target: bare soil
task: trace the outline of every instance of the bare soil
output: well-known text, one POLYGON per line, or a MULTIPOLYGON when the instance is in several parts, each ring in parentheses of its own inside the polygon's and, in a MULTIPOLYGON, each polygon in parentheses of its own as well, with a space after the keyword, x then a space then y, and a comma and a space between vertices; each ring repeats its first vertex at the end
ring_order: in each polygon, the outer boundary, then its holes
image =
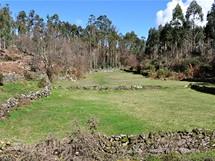
POLYGON ((7 73, 11 73, 24 74, 25 72, 30 70, 30 65, 29 65, 31 60, 31 56, 25 54, 20 52, 17 50, 9 50, 5 49, 7 50, 0 50, 0 73, 7 74, 7 73))

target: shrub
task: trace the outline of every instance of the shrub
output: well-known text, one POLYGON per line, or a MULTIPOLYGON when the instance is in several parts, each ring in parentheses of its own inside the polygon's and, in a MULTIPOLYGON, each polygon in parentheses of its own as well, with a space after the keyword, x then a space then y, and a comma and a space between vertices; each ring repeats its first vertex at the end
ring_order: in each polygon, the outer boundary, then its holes
POLYGON ((208 77, 212 77, 213 73, 212 75, 213 71, 213 70, 212 66, 211 66, 207 64, 200 66, 197 72, 194 73, 194 77, 200 78, 203 77, 203 78, 208 77))
POLYGON ((81 70, 76 70, 75 72, 75 76, 77 79, 81 79, 83 76, 83 74, 81 70))
POLYGON ((154 64, 153 64, 151 60, 147 59, 143 61, 142 60, 140 67, 141 65, 141 74, 143 74, 145 76, 149 76, 153 74, 154 72, 155 74, 156 68, 154 64))
POLYGON ((163 78, 170 77, 172 76, 172 72, 167 68, 162 68, 158 70, 157 71, 157 76, 155 77, 159 78, 163 78))
POLYGON ((38 87, 41 88, 43 88, 49 85, 49 81, 46 81, 48 80, 44 77, 40 79, 38 83, 38 87))
POLYGON ((31 80, 35 80, 36 79, 34 74, 33 74, 29 72, 25 72, 24 75, 25 79, 30 81, 31 80))

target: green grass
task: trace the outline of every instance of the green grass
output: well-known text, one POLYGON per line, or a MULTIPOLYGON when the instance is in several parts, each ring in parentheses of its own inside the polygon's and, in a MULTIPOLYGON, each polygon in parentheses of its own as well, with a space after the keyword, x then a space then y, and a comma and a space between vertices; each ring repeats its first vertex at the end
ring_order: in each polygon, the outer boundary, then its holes
POLYGON ((19 96, 21 94, 29 93, 30 91, 34 91, 39 90, 38 85, 37 87, 37 82, 35 81, 31 81, 19 80, 21 81, 17 81, 12 83, 5 84, 4 86, 0 86, 0 104, 3 104, 8 98, 13 97, 19 96))
POLYGON ((53 83, 55 84, 53 85, 65 87, 72 86, 94 86, 109 87, 122 86, 141 85, 156 85, 172 87, 184 87, 184 86, 189 84, 189 82, 175 81, 165 80, 161 80, 157 79, 157 80, 149 78, 146 78, 140 75, 129 73, 127 73, 123 71, 117 71, 113 72, 109 72, 103 73, 99 72, 95 73, 90 73, 86 75, 86 78, 76 81, 78 82, 73 82, 65 81, 53 83))
MULTIPOLYGON (((214 130, 215 120, 215 96, 194 91, 188 88, 180 88, 176 89, 170 89, 127 91, 96 91, 74 90, 56 89, 52 91, 52 95, 47 98, 44 98, 32 103, 21 110, 17 110, 10 113, 10 117, 6 120, 0 122, 0 140, 5 140, 18 141, 26 143, 36 143, 53 135, 59 138, 66 136, 76 128, 73 122, 78 121, 81 127, 86 127, 86 123, 89 118, 93 117, 99 120, 99 131, 109 135, 146 133, 151 131, 156 132, 161 130, 164 131, 190 130, 196 127, 214 130)), ((125 73, 121 71, 110 73, 96 73, 90 74, 84 79, 77 82, 58 82, 54 85, 68 86, 75 85, 93 85, 106 86, 129 85, 156 85, 182 87, 189 84, 189 82, 167 81, 153 80, 129 73, 125 73)))

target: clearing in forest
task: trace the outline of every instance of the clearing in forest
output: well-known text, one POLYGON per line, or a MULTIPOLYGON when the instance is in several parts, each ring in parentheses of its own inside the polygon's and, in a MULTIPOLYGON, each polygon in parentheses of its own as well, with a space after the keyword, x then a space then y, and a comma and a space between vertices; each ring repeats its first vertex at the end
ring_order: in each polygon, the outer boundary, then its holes
POLYGON ((197 92, 186 87, 190 82, 154 80, 138 75, 121 71, 115 71, 113 72, 100 72, 88 74, 84 79, 73 82, 66 81, 62 82, 56 82, 53 86, 61 86, 62 90, 57 88, 52 90, 52 95, 34 102, 23 109, 11 112, 9 118, 0 122, 0 126, 1 140, 5 140, 20 141, 26 143, 35 143, 50 136, 55 136, 59 138, 66 136, 76 128, 73 123, 75 119, 81 127, 85 129, 87 120, 93 117, 99 121, 98 131, 109 135, 128 134, 137 134, 150 132, 165 131, 170 131, 189 130, 196 128, 214 129, 215 119, 215 100, 213 95, 197 92), (111 90, 107 91, 91 90, 70 90, 66 87, 73 86, 99 86, 104 87, 127 86, 132 85, 157 85, 171 88, 159 89, 131 90, 111 90))

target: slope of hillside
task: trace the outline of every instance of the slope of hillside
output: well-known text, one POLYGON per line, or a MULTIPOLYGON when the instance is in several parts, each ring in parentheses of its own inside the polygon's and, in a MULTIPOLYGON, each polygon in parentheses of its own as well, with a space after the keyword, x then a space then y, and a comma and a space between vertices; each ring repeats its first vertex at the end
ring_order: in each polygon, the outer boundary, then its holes
POLYGON ((9 50, 5 49, 7 50, 0 50, 0 73, 5 74, 9 73, 24 74, 25 72, 30 70, 30 66, 31 56, 25 54, 20 52, 21 51, 15 50, 9 50))

